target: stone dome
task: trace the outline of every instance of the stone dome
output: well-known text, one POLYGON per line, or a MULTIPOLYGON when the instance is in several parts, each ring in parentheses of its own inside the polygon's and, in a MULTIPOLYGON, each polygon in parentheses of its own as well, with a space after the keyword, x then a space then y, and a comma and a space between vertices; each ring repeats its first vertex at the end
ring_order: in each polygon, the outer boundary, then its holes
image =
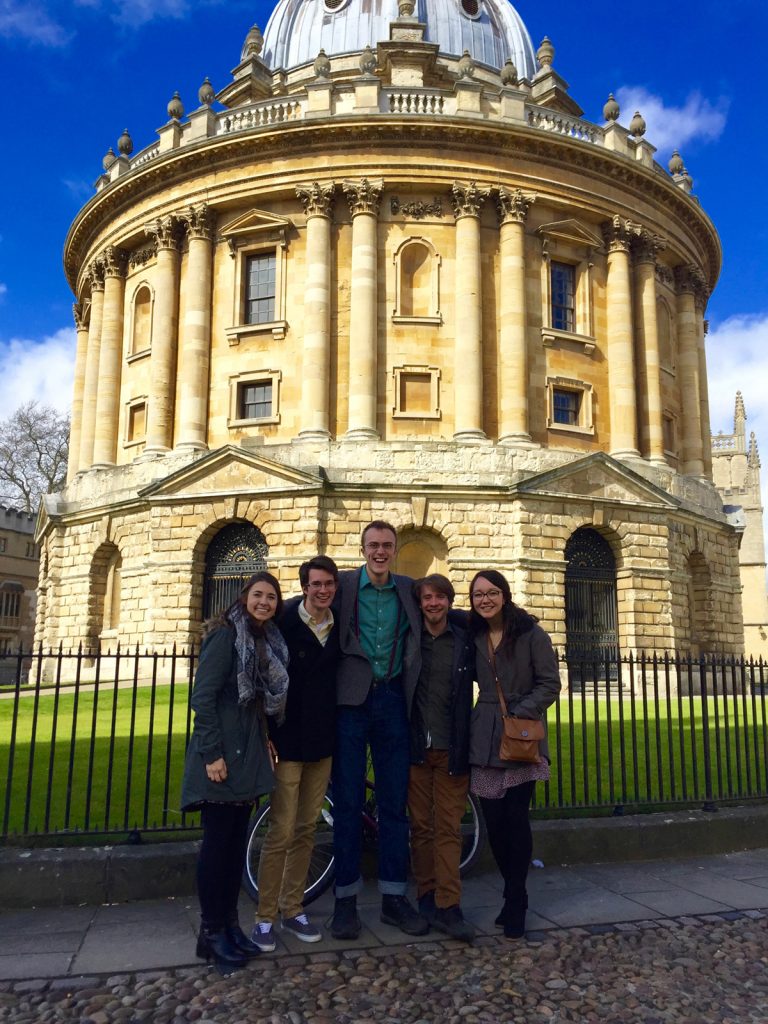
MULTIPOLYGON (((329 56, 363 50, 365 46, 389 38, 389 23, 398 17, 398 0, 280 0, 272 13, 265 32, 262 58, 269 67, 289 69, 313 61, 322 47, 329 56)), ((415 18, 426 24, 426 41, 438 44, 442 53, 459 57, 467 49, 475 61, 500 69, 508 58, 512 59, 520 77, 532 78, 537 67, 530 37, 520 16, 506 0, 416 0, 415 18)))

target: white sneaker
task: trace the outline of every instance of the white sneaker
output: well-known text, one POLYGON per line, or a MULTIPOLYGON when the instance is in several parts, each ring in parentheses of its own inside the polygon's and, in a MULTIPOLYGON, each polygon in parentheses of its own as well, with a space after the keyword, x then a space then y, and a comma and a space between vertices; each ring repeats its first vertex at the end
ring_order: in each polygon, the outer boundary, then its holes
POLYGON ((254 926, 251 937, 251 941, 263 952, 273 952, 276 948, 276 940, 272 923, 265 921, 260 921, 254 926))

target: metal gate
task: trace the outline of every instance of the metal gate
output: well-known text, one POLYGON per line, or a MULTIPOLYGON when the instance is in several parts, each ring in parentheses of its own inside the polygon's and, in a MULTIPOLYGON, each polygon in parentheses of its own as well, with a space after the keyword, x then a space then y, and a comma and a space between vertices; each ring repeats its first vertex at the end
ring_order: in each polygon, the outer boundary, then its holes
POLYGON ((596 530, 584 527, 574 532, 565 547, 566 570, 565 578, 566 640, 566 660, 576 673, 576 664, 585 663, 603 665, 608 659, 614 662, 618 655, 616 580, 616 568, 615 559, 608 543, 596 530))
POLYGON ((237 522, 225 527, 213 538, 207 550, 203 599, 203 618, 207 619, 219 614, 233 602, 250 576, 259 571, 267 568, 268 546, 261 531, 250 523, 237 522))

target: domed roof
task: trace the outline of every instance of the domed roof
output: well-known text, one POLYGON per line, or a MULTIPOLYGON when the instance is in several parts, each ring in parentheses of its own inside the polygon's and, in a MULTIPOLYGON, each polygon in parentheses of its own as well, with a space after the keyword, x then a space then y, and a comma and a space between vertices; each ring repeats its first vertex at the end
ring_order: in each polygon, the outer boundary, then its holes
MULTIPOLYGON (((329 56, 362 50, 368 43, 374 48, 378 41, 389 39, 389 23, 398 17, 398 0, 280 0, 270 18, 264 36, 263 60, 272 69, 283 68, 288 69, 313 61, 322 47, 329 56)), ((512 59, 520 77, 532 78, 537 68, 532 43, 522 20, 507 0, 416 0, 415 17, 426 25, 426 42, 438 43, 441 53, 458 56, 466 49, 477 62, 500 69, 508 58, 512 59)))

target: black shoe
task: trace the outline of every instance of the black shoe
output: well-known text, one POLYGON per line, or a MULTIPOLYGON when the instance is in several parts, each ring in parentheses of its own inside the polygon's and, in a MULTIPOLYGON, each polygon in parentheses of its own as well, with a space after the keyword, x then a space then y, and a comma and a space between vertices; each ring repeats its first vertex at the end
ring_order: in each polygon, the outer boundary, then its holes
POLYGON ((525 924, 527 905, 527 899, 524 903, 514 905, 508 901, 505 904, 503 927, 503 932, 506 939, 514 940, 523 938, 525 934, 525 924))
POLYGON ((238 953, 248 959, 254 958, 260 955, 262 951, 259 946, 246 936, 239 924, 228 925, 225 931, 231 945, 238 953))
POLYGON ((336 898, 334 912, 330 927, 332 937, 341 940, 353 940, 359 937, 361 930, 361 922, 357 912, 356 903, 356 896, 336 898))
POLYGON ((418 897, 418 913, 430 924, 432 923, 436 909, 434 889, 418 897))
POLYGON ((505 924, 507 907, 506 902, 502 907, 500 912, 494 921, 494 925, 500 928, 503 928, 505 924))
POLYGON ((475 929, 473 925, 464 919, 460 906, 458 904, 447 908, 436 908, 432 922, 432 926, 437 930, 446 934, 455 939, 469 943, 473 941, 475 934, 475 929))
POLYGON ((405 896, 393 895, 384 895, 382 899, 382 905, 380 921, 397 927, 406 934, 417 936, 426 934, 429 930, 429 922, 414 909, 405 896))
POLYGON ((215 930, 201 928, 198 934, 196 950, 196 955, 202 959, 215 964, 220 973, 227 975, 245 966, 246 960, 245 956, 232 945, 225 929, 215 930))

